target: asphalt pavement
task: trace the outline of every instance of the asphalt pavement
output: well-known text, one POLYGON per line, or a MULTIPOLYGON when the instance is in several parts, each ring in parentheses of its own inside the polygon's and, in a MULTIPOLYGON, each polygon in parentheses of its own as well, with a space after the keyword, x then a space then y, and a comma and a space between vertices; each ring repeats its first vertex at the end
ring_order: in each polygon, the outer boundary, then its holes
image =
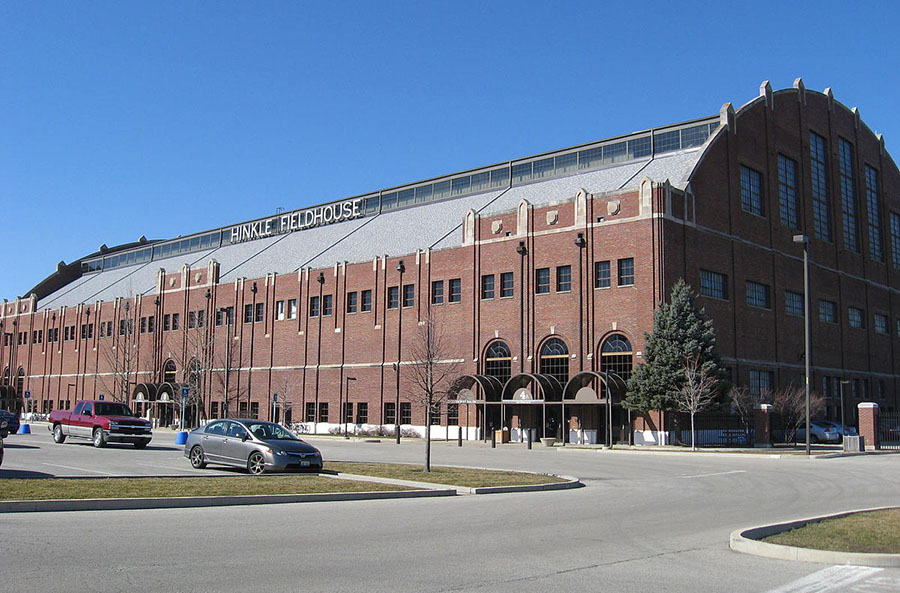
MULTIPOLYGON (((214 508, 26 513, 1 516, 4 537, 0 543, 0 567, 8 590, 99 591, 320 591, 414 592, 648 591, 735 592, 865 591, 874 593, 900 590, 900 570, 841 567, 774 560, 736 553, 728 548, 729 532, 738 528, 866 507, 900 505, 900 455, 885 455, 830 459, 782 458, 760 455, 661 454, 501 445, 495 450, 481 443, 433 443, 433 463, 534 471, 578 476, 587 486, 576 490, 428 499, 334 502, 214 508)), ((0 481, 14 477, 76 475, 197 475, 219 470, 193 470, 170 434, 158 432, 150 446, 142 452, 126 446, 96 449, 85 443, 53 444, 48 433, 37 428, 32 435, 11 435, 0 481)), ((420 440, 371 442, 330 438, 310 438, 328 460, 422 462, 425 447, 420 440)))

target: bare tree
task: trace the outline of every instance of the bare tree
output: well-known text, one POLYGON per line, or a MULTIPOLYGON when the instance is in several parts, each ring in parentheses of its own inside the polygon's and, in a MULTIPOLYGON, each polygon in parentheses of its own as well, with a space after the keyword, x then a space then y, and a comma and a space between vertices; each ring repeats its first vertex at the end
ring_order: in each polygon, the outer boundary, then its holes
POLYGON ((131 394, 131 386, 134 382, 139 367, 138 362, 139 349, 135 332, 135 319, 130 299, 122 299, 120 310, 115 323, 110 326, 108 339, 100 341, 100 347, 101 355, 110 373, 97 374, 97 382, 99 387, 115 401, 127 402, 131 394))
POLYGON ((426 411, 425 446, 425 459, 424 472, 431 472, 431 434, 432 416, 436 408, 440 409, 441 403, 449 398, 453 379, 458 373, 459 363, 449 359, 449 350, 441 324, 436 319, 430 307, 424 320, 420 322, 417 334, 413 340, 409 349, 411 363, 409 369, 410 385, 407 391, 411 400, 421 405, 426 411))
MULTIPOLYGON (((199 321, 199 317, 194 320, 195 327, 188 327, 184 329, 184 346, 181 363, 184 370, 184 378, 188 388, 188 396, 184 404, 189 410, 193 405, 198 412, 196 420, 199 423, 205 415, 204 395, 208 392, 209 379, 213 366, 213 353, 212 334, 204 322, 199 321)), ((176 408, 180 414, 181 398, 176 398, 176 408)))
MULTIPOLYGON (((294 374, 284 373, 279 374, 279 379, 273 383, 274 400, 277 407, 281 409, 281 423, 286 425, 287 413, 292 411, 293 405, 293 396, 298 390, 298 381, 292 378, 294 374)), ((273 416, 272 421, 276 421, 273 416)))
POLYGON ((729 392, 729 399, 732 409, 739 417, 746 434, 750 433, 752 422, 754 408, 760 403, 757 398, 753 396, 745 386, 733 386, 729 392))
POLYGON ((682 412, 689 413, 691 418, 691 449, 696 451, 695 434, 695 415, 700 412, 710 407, 715 403, 718 392, 719 378, 700 360, 699 356, 687 356, 684 361, 682 370, 684 381, 675 389, 669 393, 677 409, 682 412))
MULTIPOLYGON (((801 427, 805 426, 806 406, 805 389, 792 385, 768 392, 774 410, 781 418, 785 442, 796 442, 797 432, 801 427)), ((810 418, 814 417, 822 412, 824 408, 824 399, 813 391, 810 395, 810 418)))
POLYGON ((217 348, 215 357, 215 372, 214 370, 216 388, 223 394, 223 416, 239 414, 239 402, 248 395, 248 386, 239 384, 238 376, 241 369, 240 350, 234 346, 229 323, 229 329, 226 336, 226 344, 224 348, 217 348))

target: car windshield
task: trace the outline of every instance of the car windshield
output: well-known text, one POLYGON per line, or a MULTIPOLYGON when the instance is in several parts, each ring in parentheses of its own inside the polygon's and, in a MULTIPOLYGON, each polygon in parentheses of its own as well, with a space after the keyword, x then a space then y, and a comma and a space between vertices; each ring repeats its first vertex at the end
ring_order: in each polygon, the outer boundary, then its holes
POLYGON ((118 403, 105 403, 99 402, 95 404, 95 415, 110 416, 121 416, 134 417, 134 414, 130 408, 124 404, 118 403))
POLYGON ((292 433, 278 424, 263 422, 246 423, 247 427, 255 437, 261 440, 300 440, 292 433))

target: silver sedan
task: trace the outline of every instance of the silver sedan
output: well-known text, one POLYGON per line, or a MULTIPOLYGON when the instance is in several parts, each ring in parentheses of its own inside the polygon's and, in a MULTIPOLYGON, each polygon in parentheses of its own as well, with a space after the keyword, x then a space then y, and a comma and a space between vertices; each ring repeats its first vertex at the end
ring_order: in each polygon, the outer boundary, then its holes
POLYGON ((323 465, 322 456, 316 448, 298 438, 291 432, 278 424, 250 419, 223 419, 213 421, 190 432, 184 448, 184 456, 188 458, 194 468, 202 469, 209 463, 246 468, 250 474, 261 474, 266 471, 284 471, 289 470, 320 471, 323 465))

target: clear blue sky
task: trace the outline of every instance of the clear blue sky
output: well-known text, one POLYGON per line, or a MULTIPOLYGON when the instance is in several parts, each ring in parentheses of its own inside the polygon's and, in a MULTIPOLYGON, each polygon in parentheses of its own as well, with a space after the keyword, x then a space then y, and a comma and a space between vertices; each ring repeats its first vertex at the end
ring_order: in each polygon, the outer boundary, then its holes
POLYGON ((775 88, 789 87, 799 75, 811 90, 832 87, 839 102, 860 107, 863 119, 886 139, 888 150, 900 161, 900 19, 894 2, 527 2, 55 2, 0 2, 0 198, 2 206, 0 297, 14 299, 54 271, 57 261, 71 262, 105 244, 116 245, 140 238, 170 238, 269 214, 508 159, 716 113, 725 101, 741 105, 757 95, 760 82, 769 79, 775 88))

